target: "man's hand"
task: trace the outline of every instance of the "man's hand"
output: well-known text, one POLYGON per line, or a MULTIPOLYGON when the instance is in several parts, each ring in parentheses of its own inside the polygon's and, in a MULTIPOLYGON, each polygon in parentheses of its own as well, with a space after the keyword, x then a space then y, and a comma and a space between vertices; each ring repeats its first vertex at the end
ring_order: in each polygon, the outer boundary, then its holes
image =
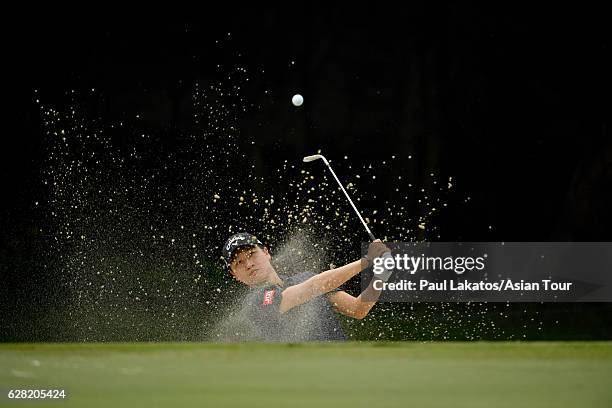
POLYGON ((380 257, 387 252, 391 252, 390 249, 380 240, 378 239, 369 244, 367 254, 362 259, 365 261, 361 263, 364 269, 373 265, 374 259, 380 257))

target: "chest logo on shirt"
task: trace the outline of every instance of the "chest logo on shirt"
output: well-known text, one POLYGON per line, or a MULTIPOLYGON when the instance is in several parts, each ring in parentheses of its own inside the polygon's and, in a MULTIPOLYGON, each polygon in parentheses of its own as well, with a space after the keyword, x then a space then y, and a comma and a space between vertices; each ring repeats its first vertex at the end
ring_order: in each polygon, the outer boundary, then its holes
POLYGON ((273 303, 274 295, 275 295, 275 291, 274 289, 272 290, 267 290, 264 292, 264 296, 263 305, 269 305, 273 303))

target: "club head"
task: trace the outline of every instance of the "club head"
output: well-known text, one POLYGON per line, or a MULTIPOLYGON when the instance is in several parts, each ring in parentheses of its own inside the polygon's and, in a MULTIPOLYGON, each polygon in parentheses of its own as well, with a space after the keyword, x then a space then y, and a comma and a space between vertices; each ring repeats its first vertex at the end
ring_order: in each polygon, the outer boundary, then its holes
POLYGON ((319 154, 315 154, 317 155, 313 155, 307 156, 303 158, 303 162, 309 162, 321 159, 325 162, 327 162, 326 161, 325 157, 319 154))

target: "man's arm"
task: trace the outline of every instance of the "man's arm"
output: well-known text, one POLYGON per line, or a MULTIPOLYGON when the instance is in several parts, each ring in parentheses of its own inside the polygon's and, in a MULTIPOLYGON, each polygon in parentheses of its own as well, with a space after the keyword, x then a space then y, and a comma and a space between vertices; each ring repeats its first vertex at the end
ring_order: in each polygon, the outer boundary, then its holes
POLYGON ((373 285, 375 278, 373 278, 367 288, 357 297, 355 297, 343 291, 339 291, 327 294, 328 299, 336 311, 350 317, 358 319, 363 319, 369 312, 376 303, 381 294, 381 290, 376 290, 373 285))
POLYGON ((364 265, 362 260, 358 260, 343 266, 323 272, 299 284, 286 288, 282 293, 282 299, 280 305, 280 312, 283 313, 318 296, 326 293, 340 286, 357 274, 362 270, 364 265))
MULTIPOLYGON (((320 295, 327 293, 343 284, 364 269, 376 258, 381 256, 390 250, 379 240, 375 240, 369 245, 367 255, 362 259, 340 267, 323 272, 297 285, 286 288, 282 293, 282 299, 280 305, 280 312, 283 313, 320 295)), ((371 299, 377 299, 380 294, 376 294, 372 286, 372 293, 368 292, 368 296, 377 296, 371 299)), ((367 308, 366 314, 371 308, 375 302, 367 308)), ((370 286, 374 285, 371 282, 370 286)))

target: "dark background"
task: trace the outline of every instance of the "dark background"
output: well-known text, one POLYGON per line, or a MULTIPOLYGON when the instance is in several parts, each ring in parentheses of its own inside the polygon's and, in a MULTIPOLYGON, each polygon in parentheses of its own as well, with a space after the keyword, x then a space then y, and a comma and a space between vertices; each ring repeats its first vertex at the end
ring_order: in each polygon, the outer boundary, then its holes
MULTIPOLYGON (((36 209, 34 203, 46 197, 40 178, 47 153, 37 98, 60 106, 71 100, 70 92, 95 89, 95 98, 82 101, 83 109, 96 117, 128 120, 136 111, 142 114, 140 126, 160 135, 160 142, 171 146, 181 135, 193 131, 193 106, 189 103, 195 82, 212 81, 236 63, 249 68, 250 75, 244 91, 252 109, 242 116, 241 131, 259 142, 249 151, 256 175, 274 177, 274 157, 297 159, 320 148, 329 159, 350 155, 352 161, 379 159, 396 153, 400 159, 412 155, 405 168, 417 182, 425 183, 430 171, 454 177, 462 194, 450 199, 448 210, 436 220, 441 241, 609 241, 611 223, 612 149, 609 127, 609 42, 602 10, 513 8, 506 6, 447 5, 386 8, 333 5, 323 7, 297 4, 290 7, 264 6, 208 11, 186 22, 97 19, 92 15, 63 19, 39 17, 15 21, 7 27, 9 42, 4 52, 7 113, 0 151, 2 205, 0 211, 0 258, 3 278, 2 305, 6 313, 27 317, 53 304, 43 293, 52 278, 50 274, 38 274, 47 238, 38 232, 47 222, 45 213, 36 209), (288 102, 296 91, 305 96, 305 104, 298 110, 288 102), (31 307, 27 299, 39 299, 31 307)), ((566 318, 547 336, 555 338, 610 338, 609 305, 548 305, 535 313, 566 318)), ((5 340, 56 339, 22 329, 18 333, 3 329, 5 340)), ((383 195, 395 185, 391 178, 384 178, 368 188, 371 195, 383 195)), ((365 198, 362 204, 376 209, 376 201, 365 198)), ((418 212, 418 205, 408 202, 409 209, 418 212)))

